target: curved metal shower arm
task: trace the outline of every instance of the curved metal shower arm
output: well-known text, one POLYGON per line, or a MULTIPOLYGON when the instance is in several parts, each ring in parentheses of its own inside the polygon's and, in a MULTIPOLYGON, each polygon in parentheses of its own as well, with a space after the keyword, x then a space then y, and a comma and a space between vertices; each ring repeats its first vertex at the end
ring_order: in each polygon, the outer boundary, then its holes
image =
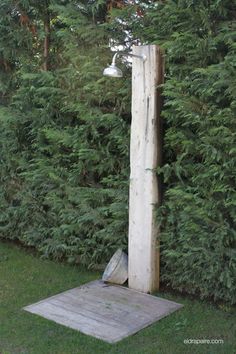
POLYGON ((117 56, 128 56, 135 57, 140 59, 144 62, 145 62, 147 58, 146 59, 146 55, 137 55, 130 53, 119 51, 121 52, 116 52, 113 57, 112 61, 112 65, 115 65, 115 63, 117 56))
POLYGON ((112 65, 115 65, 116 57, 118 56, 119 52, 116 52, 113 57, 112 62, 111 66, 112 65))

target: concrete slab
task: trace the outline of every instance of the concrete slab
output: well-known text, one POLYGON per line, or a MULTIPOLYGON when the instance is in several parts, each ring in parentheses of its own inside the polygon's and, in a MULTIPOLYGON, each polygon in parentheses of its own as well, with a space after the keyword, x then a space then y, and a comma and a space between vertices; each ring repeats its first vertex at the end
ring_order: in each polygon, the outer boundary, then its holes
POLYGON ((90 335, 103 340, 109 343, 115 343, 128 336, 133 334, 157 321, 182 307, 182 305, 177 303, 153 296, 142 293, 123 287, 114 285, 106 284, 102 280, 97 280, 51 297, 24 308, 27 311, 41 316, 55 322, 80 331, 85 334, 90 335))

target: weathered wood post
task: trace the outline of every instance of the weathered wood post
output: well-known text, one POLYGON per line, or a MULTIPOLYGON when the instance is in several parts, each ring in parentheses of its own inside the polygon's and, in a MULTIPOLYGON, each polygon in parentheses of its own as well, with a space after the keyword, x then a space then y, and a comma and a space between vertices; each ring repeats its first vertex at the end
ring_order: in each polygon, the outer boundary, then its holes
POLYGON ((149 293, 159 289, 159 275, 160 269, 159 261, 158 236, 159 232, 155 217, 155 208, 160 202, 160 187, 156 172, 157 167, 161 164, 161 123, 160 116, 161 102, 160 91, 157 86, 163 83, 164 73, 163 57, 160 47, 153 45, 148 45, 144 46, 134 46, 132 53, 136 55, 146 55, 146 61, 144 62, 137 58, 133 57, 132 72, 132 117, 130 151, 130 166, 131 170, 130 179, 129 214, 129 287, 145 293, 149 293))

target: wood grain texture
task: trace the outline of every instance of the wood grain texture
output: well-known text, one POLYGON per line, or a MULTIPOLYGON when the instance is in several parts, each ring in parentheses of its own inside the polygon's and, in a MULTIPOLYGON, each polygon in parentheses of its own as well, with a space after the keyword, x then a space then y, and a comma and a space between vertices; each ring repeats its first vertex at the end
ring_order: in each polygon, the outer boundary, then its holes
POLYGON ((161 198, 159 182, 157 176, 157 168, 161 163, 161 121, 160 117, 161 103, 160 91, 156 87, 163 82, 164 75, 163 70, 163 57, 160 48, 155 45, 149 45, 147 46, 133 46, 133 54, 140 55, 144 54, 148 59, 144 62, 137 58, 133 58, 132 73, 132 117, 130 151, 130 165, 131 169, 130 176, 129 215, 129 287, 146 293, 150 293, 159 289, 159 272, 160 274, 158 240, 159 232, 155 215, 155 207, 160 204, 161 198))
POLYGON ((124 287, 112 285, 107 285, 100 281, 94 281, 87 284, 51 297, 24 308, 27 311, 79 331, 85 334, 90 335, 103 340, 109 343, 114 343, 136 332, 178 309, 183 306, 174 302, 141 293, 124 287))

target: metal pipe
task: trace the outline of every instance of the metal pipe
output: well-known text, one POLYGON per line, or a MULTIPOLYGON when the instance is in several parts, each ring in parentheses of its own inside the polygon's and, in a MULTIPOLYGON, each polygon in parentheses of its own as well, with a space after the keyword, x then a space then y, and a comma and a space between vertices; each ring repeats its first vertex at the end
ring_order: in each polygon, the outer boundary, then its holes
POLYGON ((115 65, 116 57, 119 56, 128 56, 135 57, 140 59, 144 62, 145 62, 147 58, 146 59, 146 55, 137 55, 130 53, 119 51, 118 53, 117 51, 113 57, 112 61, 112 65, 115 65))

